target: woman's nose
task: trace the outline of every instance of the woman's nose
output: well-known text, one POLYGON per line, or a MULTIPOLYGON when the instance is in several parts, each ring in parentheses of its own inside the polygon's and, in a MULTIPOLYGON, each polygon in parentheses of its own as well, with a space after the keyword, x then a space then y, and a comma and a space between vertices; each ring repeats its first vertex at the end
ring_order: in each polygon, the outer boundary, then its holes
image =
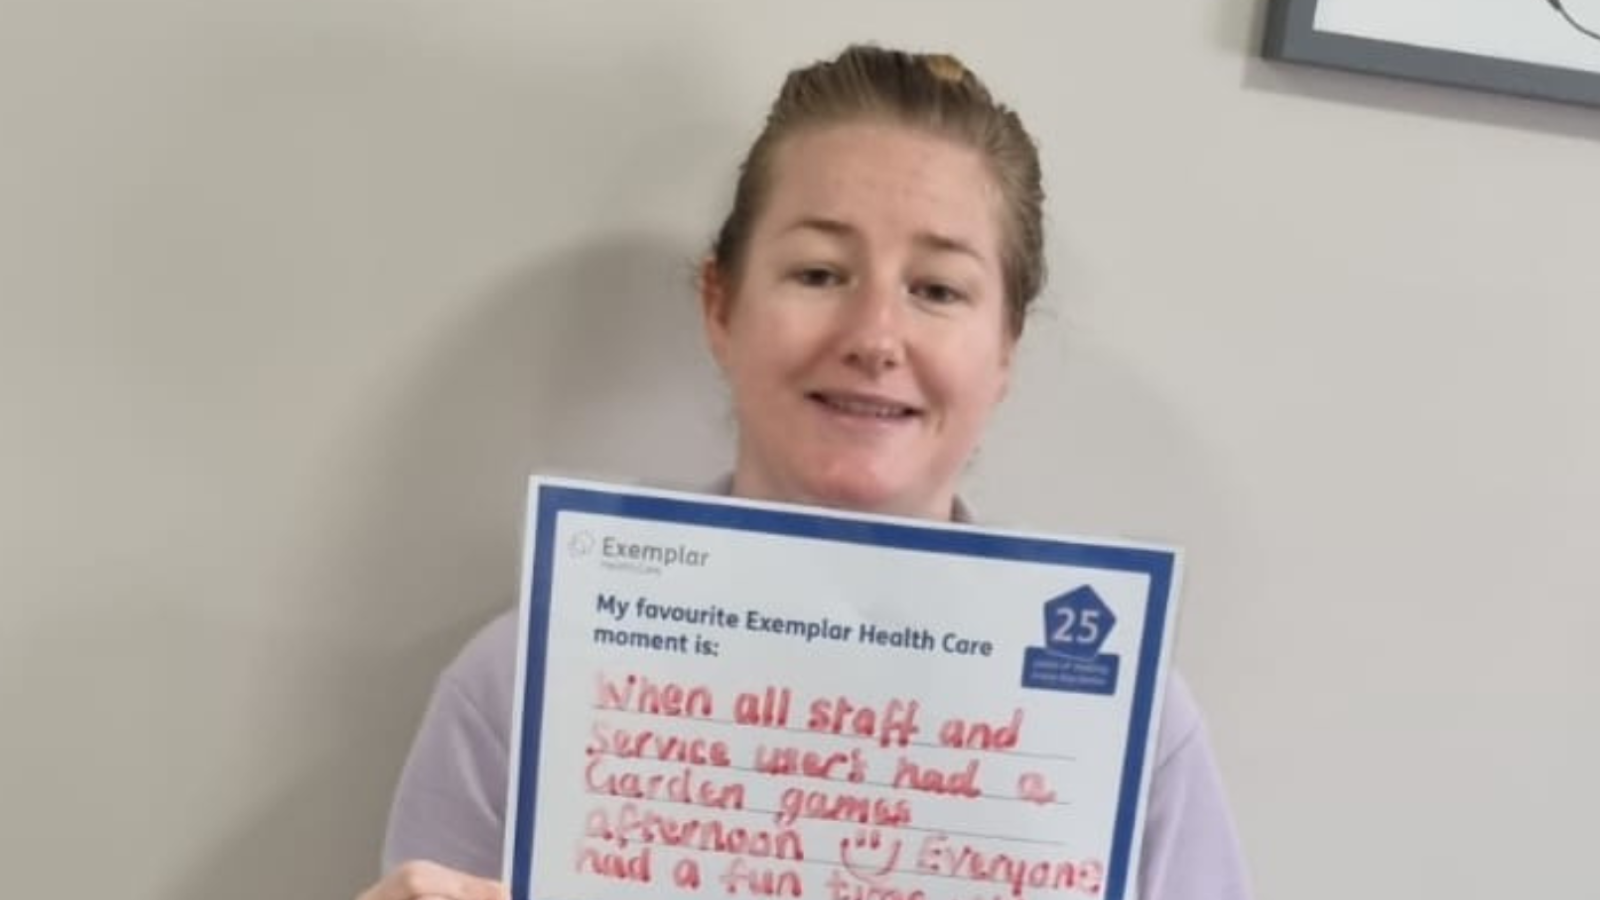
POLYGON ((904 305, 897 285, 886 282, 872 281, 860 284, 850 297, 843 344, 845 363, 874 376, 898 367, 905 361, 904 305))

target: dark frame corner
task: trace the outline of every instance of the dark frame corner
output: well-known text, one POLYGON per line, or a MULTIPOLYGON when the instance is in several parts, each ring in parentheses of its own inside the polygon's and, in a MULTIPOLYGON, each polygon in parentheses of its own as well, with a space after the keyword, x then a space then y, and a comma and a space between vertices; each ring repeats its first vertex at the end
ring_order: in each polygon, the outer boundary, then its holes
POLYGON ((1315 14, 1319 0, 1270 0, 1262 52, 1266 58, 1527 97, 1600 107, 1600 73, 1564 67, 1536 64, 1475 54, 1418 47, 1407 44, 1351 36, 1315 30, 1315 14))

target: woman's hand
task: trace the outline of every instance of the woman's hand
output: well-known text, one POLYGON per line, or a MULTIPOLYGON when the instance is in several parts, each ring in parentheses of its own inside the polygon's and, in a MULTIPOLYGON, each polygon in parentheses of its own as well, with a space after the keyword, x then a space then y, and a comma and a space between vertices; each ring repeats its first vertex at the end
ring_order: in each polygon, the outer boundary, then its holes
POLYGON ((357 900, 509 900, 510 894, 507 886, 499 882, 480 878, 426 861, 409 861, 399 865, 360 896, 357 900))

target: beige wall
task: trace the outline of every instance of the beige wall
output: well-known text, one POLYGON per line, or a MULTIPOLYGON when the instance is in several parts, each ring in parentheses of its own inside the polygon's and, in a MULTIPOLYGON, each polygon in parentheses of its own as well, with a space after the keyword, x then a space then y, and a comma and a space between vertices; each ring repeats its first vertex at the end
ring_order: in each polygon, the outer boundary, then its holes
POLYGON ((350 896, 373 873, 388 794, 433 675, 471 630, 514 597, 519 486, 533 468, 698 482, 725 465, 729 435, 721 392, 699 350, 687 273, 728 191, 731 169, 784 69, 861 38, 956 49, 1019 106, 1045 146, 1052 198, 1052 308, 1033 322, 1020 383, 968 486, 981 511, 1006 524, 1177 540, 1191 550, 1179 659, 1205 704, 1262 898, 1580 896, 1600 802, 1600 574, 1600 376, 1599 111, 1262 64, 1256 57, 1261 11, 1255 0, 1197 3, 640 3, 8 1, 0 9, 0 886, 10 896, 198 899, 350 896))

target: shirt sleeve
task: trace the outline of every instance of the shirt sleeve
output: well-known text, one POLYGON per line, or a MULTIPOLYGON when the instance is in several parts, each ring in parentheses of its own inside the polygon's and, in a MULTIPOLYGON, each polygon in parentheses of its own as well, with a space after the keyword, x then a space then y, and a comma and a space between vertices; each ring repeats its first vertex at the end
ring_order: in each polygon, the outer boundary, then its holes
POLYGON ((479 633, 440 677, 400 777, 391 808, 382 858, 383 872, 407 860, 427 860, 481 877, 500 879, 508 769, 508 744, 515 663, 515 613, 501 616, 479 633))
POLYGON ((1141 900, 1249 900, 1250 891, 1239 843, 1199 710, 1182 679, 1173 674, 1169 682, 1158 743, 1157 764, 1151 782, 1140 867, 1141 900))

